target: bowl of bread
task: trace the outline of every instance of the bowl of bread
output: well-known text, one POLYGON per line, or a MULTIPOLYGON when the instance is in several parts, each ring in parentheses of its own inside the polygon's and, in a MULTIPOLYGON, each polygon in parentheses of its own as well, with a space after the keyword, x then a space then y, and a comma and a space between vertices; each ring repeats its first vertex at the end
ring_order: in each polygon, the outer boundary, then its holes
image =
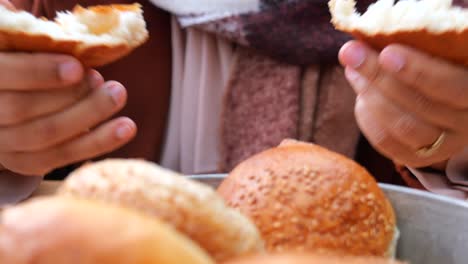
POLYGON ((468 206, 460 202, 405 188, 378 184, 364 168, 350 159, 317 145, 285 139, 279 146, 264 151, 242 162, 228 175, 205 175, 187 176, 163 168, 154 163, 138 159, 109 159, 85 164, 71 173, 54 193, 32 198, 21 203, 4 208, 0 217, 0 263, 22 264, 33 263, 83 263, 88 264, 123 263, 173 263, 280 264, 295 263, 323 264, 346 263, 355 264, 382 263, 463 263, 467 256, 465 248, 468 236, 468 229, 461 224, 468 220, 468 206))

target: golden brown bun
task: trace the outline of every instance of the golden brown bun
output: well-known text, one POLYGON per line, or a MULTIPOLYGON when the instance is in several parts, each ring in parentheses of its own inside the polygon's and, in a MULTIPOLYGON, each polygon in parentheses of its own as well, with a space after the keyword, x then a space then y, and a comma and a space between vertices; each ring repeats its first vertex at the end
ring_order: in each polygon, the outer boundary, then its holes
POLYGON ((226 264, 403 264, 402 262, 386 259, 388 258, 368 257, 336 256, 315 255, 299 254, 284 254, 280 255, 272 255, 258 256, 246 258, 239 259, 232 261, 224 263, 226 264))
POLYGON ((78 200, 60 197, 38 198, 17 206, 5 209, 1 216, 0 223, 0 263, 17 264, 58 264, 69 263, 92 264, 162 264, 185 263, 210 264, 214 263, 210 258, 200 247, 165 223, 146 217, 135 211, 84 200, 78 200))
POLYGON ((90 7, 86 9, 77 5, 72 12, 59 12, 55 22, 37 18, 23 11, 13 11, 0 6, 0 51, 17 52, 41 52, 67 54, 75 57, 88 67, 97 67, 111 63, 129 54, 148 39, 148 33, 142 13, 140 4, 130 5, 107 5, 90 7))
POLYGON ((396 229, 394 212, 391 205, 371 175, 354 161, 316 145, 287 140, 278 147, 260 153, 243 162, 232 171, 219 187, 218 192, 230 206, 237 208, 252 219, 259 229, 265 241, 268 252, 301 251, 335 251, 343 254, 385 256, 391 255, 392 243, 396 229))
POLYGON ((244 255, 263 251, 263 242, 255 225, 248 219, 236 210, 227 207, 221 197, 211 188, 153 164, 142 160, 130 160, 112 159, 85 165, 72 173, 66 180, 58 192, 59 195, 93 199, 137 209, 149 215, 165 220, 195 241, 211 255, 217 262, 244 255))
MULTIPOLYGON (((396 43, 406 45, 437 57, 445 59, 452 62, 464 65, 468 65, 468 51, 467 47, 468 39, 468 9, 464 10, 460 8, 451 7, 451 0, 445 0, 435 1, 423 0, 419 1, 411 0, 400 1, 400 2, 408 2, 400 5, 408 4, 409 8, 403 8, 380 5, 373 8, 370 13, 364 14, 361 18, 353 9, 355 5, 355 0, 330 0, 329 5, 332 16, 332 22, 336 29, 350 34, 356 38, 365 42, 378 50, 381 50, 390 44, 396 43), (384 21, 380 21, 385 14, 389 16, 388 20, 384 21), (437 25, 449 24, 449 27, 438 26, 437 25), (427 14, 420 13, 430 10, 427 14), (403 21, 401 17, 409 19, 403 21), (389 20, 392 16, 394 20, 389 20), (394 14, 389 15, 390 11, 394 14), (424 10, 420 10, 422 6, 424 10), (410 20, 413 16, 414 20, 410 20), (430 11, 432 7, 433 12, 430 11)), ((383 2, 387 0, 379 0, 383 2)))

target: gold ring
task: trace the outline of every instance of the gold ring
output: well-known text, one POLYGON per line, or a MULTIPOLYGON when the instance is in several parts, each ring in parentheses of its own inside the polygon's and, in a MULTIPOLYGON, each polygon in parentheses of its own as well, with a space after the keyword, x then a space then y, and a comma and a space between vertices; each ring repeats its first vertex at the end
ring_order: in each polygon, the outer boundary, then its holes
POLYGON ((446 133, 444 130, 439 136, 436 141, 429 146, 424 147, 420 149, 416 152, 416 154, 422 157, 428 157, 434 154, 441 146, 444 142, 446 137, 446 133))

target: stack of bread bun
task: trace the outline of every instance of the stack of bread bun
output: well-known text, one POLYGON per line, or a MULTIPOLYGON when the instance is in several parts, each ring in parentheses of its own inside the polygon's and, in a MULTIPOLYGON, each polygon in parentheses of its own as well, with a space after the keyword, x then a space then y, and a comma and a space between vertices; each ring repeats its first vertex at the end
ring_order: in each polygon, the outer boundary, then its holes
POLYGON ((175 228, 186 235, 202 247, 217 261, 223 261, 234 257, 263 251, 264 245, 257 228, 249 219, 234 209, 227 206, 221 197, 211 188, 202 184, 148 162, 140 160, 124 160, 114 159, 86 165, 72 173, 58 191, 58 195, 66 197, 90 199, 133 209, 153 218, 160 219, 171 224, 175 228))
POLYGON ((54 196, 35 198, 4 210, 0 219, 0 263, 18 264, 37 263, 87 263, 91 264, 140 263, 217 263, 244 256, 264 253, 264 243, 255 225, 245 216, 236 210, 227 206, 220 196, 212 188, 146 161, 127 159, 112 159, 85 165, 71 174, 54 196))
POLYGON ((174 263, 284 264, 288 263, 335 264, 399 263, 394 260, 397 230, 393 208, 369 173, 353 161, 316 145, 286 140, 281 145, 258 154, 243 162, 228 175, 217 190, 196 181, 147 161, 135 159, 110 159, 86 164, 72 172, 54 195, 37 198, 6 208, 0 216, 0 263, 20 264, 37 263, 83 263, 87 264, 174 263))

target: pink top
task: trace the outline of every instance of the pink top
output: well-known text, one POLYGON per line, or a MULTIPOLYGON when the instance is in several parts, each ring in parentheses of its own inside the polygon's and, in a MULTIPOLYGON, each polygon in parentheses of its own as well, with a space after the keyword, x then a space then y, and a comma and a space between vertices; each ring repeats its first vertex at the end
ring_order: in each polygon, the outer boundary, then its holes
POLYGON ((411 169, 410 170, 427 190, 438 194, 466 200, 468 199, 468 147, 464 151, 456 155, 449 160, 446 168, 445 175, 434 173, 423 172, 419 170, 411 169))

